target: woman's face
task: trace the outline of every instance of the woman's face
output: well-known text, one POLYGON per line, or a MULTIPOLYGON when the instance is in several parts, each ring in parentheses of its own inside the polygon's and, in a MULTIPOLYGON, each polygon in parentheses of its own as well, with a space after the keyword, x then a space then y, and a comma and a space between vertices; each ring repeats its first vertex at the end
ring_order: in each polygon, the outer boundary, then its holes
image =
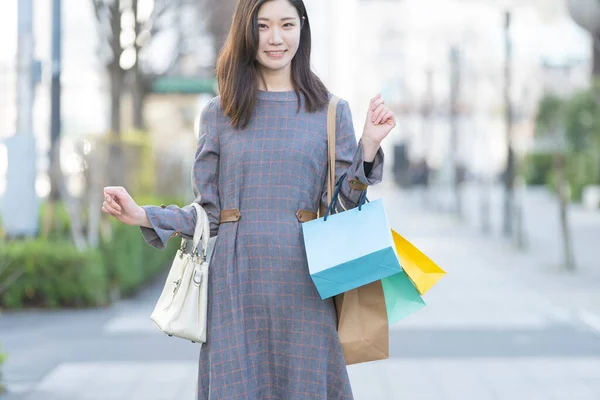
POLYGON ((257 56, 257 60, 261 67, 267 70, 274 71, 278 71, 289 68, 294 57, 299 47, 301 32, 301 20, 295 7, 287 0, 269 0, 262 5, 258 13, 259 43, 259 48, 257 56))

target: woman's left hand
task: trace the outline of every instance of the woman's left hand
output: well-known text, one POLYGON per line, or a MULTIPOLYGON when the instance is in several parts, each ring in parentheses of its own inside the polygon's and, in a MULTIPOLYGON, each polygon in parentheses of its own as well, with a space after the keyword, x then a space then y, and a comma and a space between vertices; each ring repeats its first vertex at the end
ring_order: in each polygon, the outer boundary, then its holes
POLYGON ((385 139, 396 125, 396 120, 394 115, 385 104, 384 100, 379 93, 378 95, 371 100, 365 123, 363 135, 363 140, 366 140, 373 144, 378 145, 385 139))

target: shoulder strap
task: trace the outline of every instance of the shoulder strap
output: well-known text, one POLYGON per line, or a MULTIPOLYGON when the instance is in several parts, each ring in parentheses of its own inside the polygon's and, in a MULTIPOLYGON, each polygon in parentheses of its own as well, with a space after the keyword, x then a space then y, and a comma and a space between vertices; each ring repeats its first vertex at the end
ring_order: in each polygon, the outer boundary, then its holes
POLYGON ((337 121, 336 112, 338 103, 340 99, 336 96, 332 96, 329 103, 327 118, 327 132, 328 154, 328 164, 327 187, 328 196, 327 197, 328 204, 331 203, 335 182, 336 171, 335 167, 336 153, 336 119, 337 121))

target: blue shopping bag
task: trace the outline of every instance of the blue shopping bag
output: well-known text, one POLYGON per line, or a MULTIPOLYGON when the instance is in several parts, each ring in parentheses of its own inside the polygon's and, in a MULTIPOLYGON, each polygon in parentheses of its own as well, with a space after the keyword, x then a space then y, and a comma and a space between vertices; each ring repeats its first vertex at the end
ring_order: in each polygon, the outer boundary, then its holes
POLYGON ((343 175, 336 186, 332 200, 324 217, 307 222, 302 225, 304 240, 310 275, 322 299, 328 298, 395 274, 402 271, 394 244, 382 199, 366 203, 366 191, 363 195, 357 208, 334 214, 330 214, 335 207, 344 175, 343 175))
POLYGON ((426 305, 419 292, 405 271, 404 271, 382 279, 382 284, 388 318, 388 323, 390 326, 398 322, 409 315, 421 309, 426 305))

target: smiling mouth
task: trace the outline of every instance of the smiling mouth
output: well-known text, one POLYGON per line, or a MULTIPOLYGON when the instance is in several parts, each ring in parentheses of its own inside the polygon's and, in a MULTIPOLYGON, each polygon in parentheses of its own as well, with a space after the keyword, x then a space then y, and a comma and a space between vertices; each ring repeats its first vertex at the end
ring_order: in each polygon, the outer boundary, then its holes
POLYGON ((278 58, 283 56, 284 54, 287 50, 283 50, 279 51, 266 51, 265 53, 270 57, 278 58))

